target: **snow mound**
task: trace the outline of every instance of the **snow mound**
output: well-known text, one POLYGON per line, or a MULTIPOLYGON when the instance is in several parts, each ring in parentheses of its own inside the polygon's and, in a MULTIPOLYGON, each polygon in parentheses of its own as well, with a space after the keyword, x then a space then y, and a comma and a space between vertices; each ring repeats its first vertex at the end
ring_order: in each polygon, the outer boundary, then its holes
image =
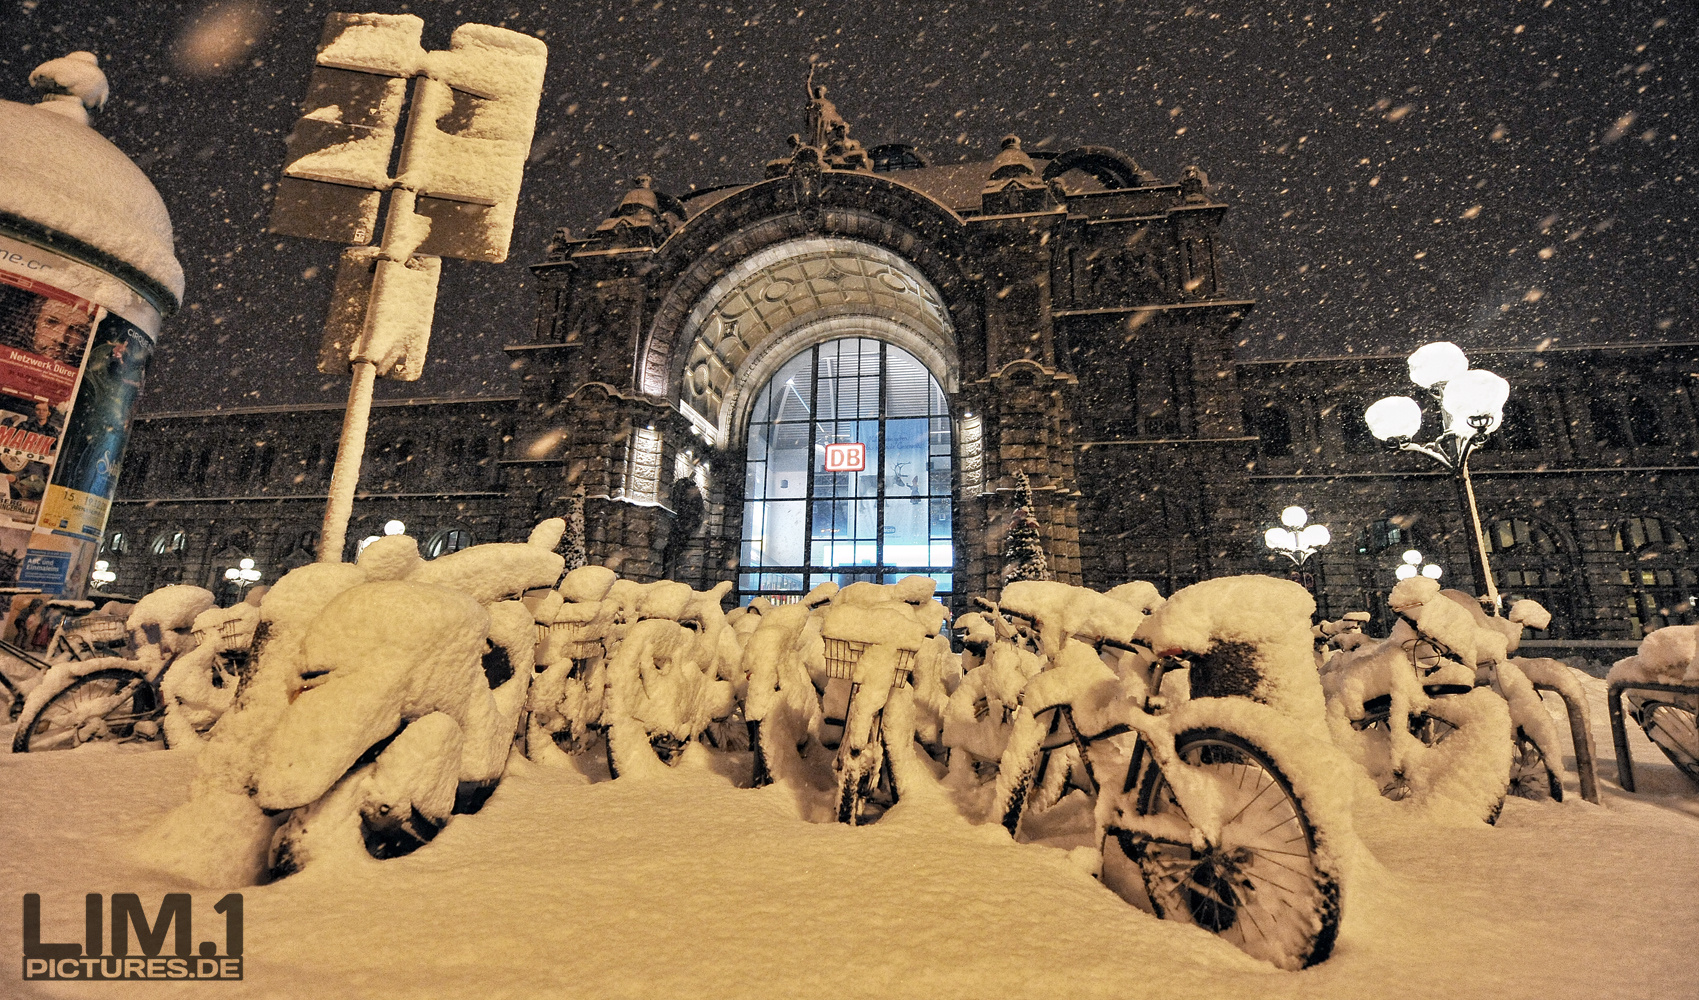
POLYGON ((135 629, 152 624, 165 631, 185 629, 190 627, 198 615, 212 607, 215 602, 214 594, 204 588, 186 585, 170 585, 150 593, 137 602, 127 621, 128 628, 135 629))
POLYGON ((1609 671, 1607 681, 1677 684, 1699 682, 1699 625, 1674 625, 1654 630, 1643 639, 1634 655, 1617 661, 1609 671))

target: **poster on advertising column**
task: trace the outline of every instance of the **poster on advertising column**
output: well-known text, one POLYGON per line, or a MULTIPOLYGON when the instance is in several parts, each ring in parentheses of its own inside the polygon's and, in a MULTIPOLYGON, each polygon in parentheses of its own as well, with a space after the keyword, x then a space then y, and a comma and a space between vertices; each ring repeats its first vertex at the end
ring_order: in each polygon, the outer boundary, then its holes
POLYGON ((137 327, 113 313, 104 313, 94 332, 68 424, 64 428, 38 518, 39 525, 56 534, 99 543, 120 473, 131 417, 139 397, 153 342, 137 327))
POLYGON ((35 525, 56 458, 63 429, 90 334, 105 312, 93 303, 0 270, 0 520, 20 525, 35 525))
POLYGON ((55 466, 59 461, 64 428, 92 332, 109 316, 106 310, 95 303, 30 276, 0 269, 0 583, 36 587, 51 595, 66 592, 79 548, 56 541, 40 525, 41 511, 55 466))

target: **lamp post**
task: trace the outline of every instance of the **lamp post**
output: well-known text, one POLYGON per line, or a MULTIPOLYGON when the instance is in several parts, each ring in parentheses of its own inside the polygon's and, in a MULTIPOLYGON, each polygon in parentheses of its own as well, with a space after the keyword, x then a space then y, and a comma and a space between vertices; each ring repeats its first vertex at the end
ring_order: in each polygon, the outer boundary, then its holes
POLYGON ((1471 454, 1502 423, 1502 411, 1509 394, 1509 384, 1501 377, 1488 371, 1471 368, 1462 350, 1450 342, 1427 343, 1407 358, 1410 380, 1431 394, 1443 413, 1443 432, 1435 439, 1426 443, 1414 440, 1423 424, 1422 406, 1409 396, 1387 396, 1368 407, 1364 418, 1372 434, 1395 449, 1418 452, 1438 461, 1452 472, 1473 533, 1472 561, 1477 584, 1483 586, 1493 609, 1498 609, 1499 595, 1490 570, 1480 519, 1467 463, 1471 454))
POLYGON ((1409 579, 1419 574, 1424 577, 1437 580, 1442 576, 1443 571, 1441 567, 1435 564, 1429 563, 1424 564, 1424 556, 1417 550, 1412 549, 1404 552, 1402 556, 1402 563, 1395 569, 1395 576, 1400 581, 1409 579))
POLYGON ((1308 523, 1308 513, 1300 506, 1289 506, 1282 511, 1281 520, 1284 527, 1270 527, 1264 533, 1265 545, 1271 550, 1285 556, 1292 561, 1294 568, 1293 574, 1307 589, 1314 590, 1314 575, 1303 568, 1310 557, 1331 541, 1331 533, 1325 525, 1308 523))
POLYGON ((239 600, 246 589, 259 581, 262 575, 252 558, 244 557, 239 562, 238 566, 226 569, 224 576, 225 580, 233 584, 239 600))
POLYGON ((97 560, 90 574, 91 581, 99 587, 103 589, 116 581, 116 573, 111 570, 108 560, 97 560))

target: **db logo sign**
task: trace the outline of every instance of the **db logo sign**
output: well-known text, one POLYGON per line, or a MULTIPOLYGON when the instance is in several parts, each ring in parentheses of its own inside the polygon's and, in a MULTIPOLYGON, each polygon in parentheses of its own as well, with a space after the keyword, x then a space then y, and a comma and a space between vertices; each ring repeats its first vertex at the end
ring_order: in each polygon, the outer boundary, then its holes
POLYGON ((861 443, 826 444, 825 461, 825 472, 860 472, 865 470, 865 445, 861 443))

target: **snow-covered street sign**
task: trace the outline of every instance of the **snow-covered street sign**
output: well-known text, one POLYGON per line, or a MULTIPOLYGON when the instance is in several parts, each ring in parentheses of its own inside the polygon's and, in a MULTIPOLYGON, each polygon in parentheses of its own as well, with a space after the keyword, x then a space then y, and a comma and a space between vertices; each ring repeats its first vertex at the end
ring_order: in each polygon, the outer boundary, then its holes
POLYGON ((320 544, 320 561, 340 561, 361 459, 375 378, 416 381, 423 372, 443 256, 491 262, 505 261, 542 87, 548 48, 536 38, 490 25, 463 24, 454 31, 448 51, 422 49, 423 19, 413 15, 332 13, 326 20, 301 117, 287 139, 287 156, 274 203, 271 228, 276 233, 353 244, 341 257, 318 365, 320 372, 353 376, 320 544), (371 246, 386 192, 388 203, 379 245, 371 246), (405 109, 407 120, 399 151, 395 141, 405 109))
POLYGON ((425 51, 420 45, 424 21, 415 15, 335 14, 328 16, 300 119, 286 141, 288 153, 274 206, 271 228, 277 233, 360 245, 374 238, 382 191, 412 192, 412 212, 430 223, 413 252, 493 262, 506 260, 525 162, 530 148, 546 62, 547 46, 531 36, 487 25, 465 24, 455 30, 448 51, 425 51), (403 146, 394 176, 389 171, 410 77, 416 78, 403 146))

